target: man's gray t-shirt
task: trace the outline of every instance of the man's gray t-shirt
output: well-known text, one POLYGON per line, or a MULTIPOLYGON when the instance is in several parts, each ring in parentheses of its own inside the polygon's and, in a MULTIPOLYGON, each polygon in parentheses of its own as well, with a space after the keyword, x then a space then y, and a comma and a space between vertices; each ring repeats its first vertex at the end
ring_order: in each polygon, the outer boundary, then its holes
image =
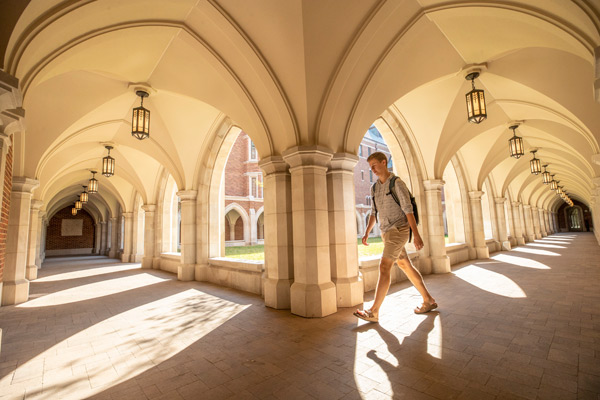
POLYGON ((377 208, 378 221, 381 232, 385 232, 395 227, 399 227, 409 224, 405 214, 414 213, 410 197, 409 190, 404 182, 400 178, 396 179, 394 187, 395 191, 400 202, 400 208, 389 192, 389 182, 395 174, 391 173, 387 180, 383 183, 377 180, 374 187, 374 198, 372 202, 371 215, 375 215, 375 204, 377 208))

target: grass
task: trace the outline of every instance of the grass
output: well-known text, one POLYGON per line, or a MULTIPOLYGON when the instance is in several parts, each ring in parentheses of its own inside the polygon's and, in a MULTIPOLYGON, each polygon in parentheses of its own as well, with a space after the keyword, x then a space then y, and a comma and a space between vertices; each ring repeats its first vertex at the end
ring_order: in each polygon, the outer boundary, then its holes
MULTIPOLYGON (((251 246, 234 246, 225 248, 225 257, 247 260, 260 261, 264 261, 264 245, 255 245, 251 246)), ((357 239, 359 258, 380 255, 383 251, 383 243, 381 237, 369 238, 369 246, 363 246, 361 238, 357 239)), ((446 235, 446 244, 448 244, 448 238, 446 235)))
MULTIPOLYGON (((248 260, 260 261, 264 261, 264 245, 255 245, 251 246, 234 246, 225 248, 225 257, 248 260)), ((373 256, 381 254, 383 250, 383 244, 380 237, 369 238, 369 246, 362 245, 361 239, 357 239, 359 257, 373 256)))

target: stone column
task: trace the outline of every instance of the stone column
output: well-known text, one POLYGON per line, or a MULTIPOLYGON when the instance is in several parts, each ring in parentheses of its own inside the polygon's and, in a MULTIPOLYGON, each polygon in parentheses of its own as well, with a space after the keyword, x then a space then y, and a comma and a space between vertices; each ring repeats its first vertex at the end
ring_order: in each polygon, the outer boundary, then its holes
POLYGON ((123 233, 122 231, 124 222, 122 217, 124 213, 121 213, 117 218, 115 225, 116 227, 117 232, 116 245, 116 258, 122 259, 121 258, 121 257, 123 253, 121 246, 122 241, 123 243, 123 233))
POLYGON ((42 231, 42 235, 40 257, 42 264, 45 260, 46 241, 47 239, 47 228, 49 223, 48 219, 44 216, 43 221, 42 231))
POLYGON ((545 210, 540 208, 538 208, 538 214, 540 226, 540 232, 542 237, 544 237, 548 236, 548 230, 546 226, 545 219, 545 210))
POLYGON ((264 297, 266 306, 278 309, 291 309, 291 298, 290 289, 294 279, 293 233, 292 220, 292 200, 291 179, 287 165, 281 157, 269 157, 260 160, 259 165, 263 173, 264 223, 264 242, 266 278, 264 282, 264 297))
POLYGON ((188 281, 195 280, 196 252, 196 203, 197 191, 191 190, 186 190, 177 192, 181 202, 181 260, 182 264, 178 266, 178 280, 183 281, 188 281))
POLYGON ((512 205, 513 220, 514 230, 514 235, 518 245, 524 245, 525 243, 524 229, 524 225, 523 221, 521 217, 520 207, 521 203, 519 202, 513 202, 512 205))
POLYGON ((123 212, 124 222, 124 239, 123 252, 121 256, 121 262, 132 262, 132 251, 133 229, 133 212, 123 212))
POLYGON ((469 198, 471 210, 473 229, 473 235, 476 253, 478 259, 482 259, 489 258, 489 250, 486 244, 483 220, 483 214, 481 200, 483 193, 482 191, 471 191, 469 194, 469 198))
POLYGON ((363 303, 364 288, 363 282, 359 277, 359 266, 357 242, 355 195, 354 178, 354 167, 358 161, 358 157, 352 154, 344 153, 338 153, 333 156, 330 169, 327 173, 327 194, 329 221, 329 248, 332 280, 336 287, 338 307, 350 307, 363 303))
POLYGON ((502 197, 497 197, 493 200, 495 200, 497 220, 499 239, 501 245, 501 249, 507 251, 511 251, 511 245, 508 239, 508 235, 506 223, 506 219, 505 206, 506 198, 502 197))
POLYGON ((423 182, 425 191, 426 215, 427 220, 428 236, 424 242, 428 242, 432 272, 436 274, 447 273, 451 272, 450 260, 446 253, 442 201, 442 188, 445 183, 443 180, 427 180, 423 182))
POLYGON ((44 227, 44 219, 45 211, 40 209, 38 213, 37 229, 36 234, 37 241, 35 252, 35 263, 38 268, 41 268, 42 262, 41 253, 42 255, 42 243, 44 227))
POLYGON ((38 266, 36 263, 36 252, 38 247, 39 211, 44 202, 37 200, 31 200, 29 226, 28 247, 27 255, 26 278, 31 281, 37 279, 38 270, 38 266))
POLYGON ((560 232, 561 231, 560 228, 558 221, 558 219, 557 212, 554 212, 553 215, 553 222, 556 232, 560 232))
POLYGON ((101 221, 103 222, 100 222, 101 235, 100 254, 102 255, 106 255, 107 251, 107 233, 108 229, 106 221, 101 221))
POLYGON ((142 268, 150 269, 154 267, 154 259, 155 237, 155 215, 156 205, 148 204, 141 207, 145 212, 145 221, 144 244, 144 256, 142 260, 142 268))
POLYGON ((552 226, 550 222, 550 213, 548 210, 544 210, 544 214, 545 222, 547 229, 548 235, 550 235, 554 233, 553 227, 552 226))
POLYGON ((136 263, 141 261, 141 256, 138 252, 139 243, 142 243, 143 239, 141 236, 141 233, 139 229, 139 215, 138 211, 134 211, 132 219, 132 253, 130 262, 134 262, 136 263))
POLYGON ((118 237, 117 230, 118 232, 117 223, 117 218, 115 217, 111 217, 109 221, 110 221, 110 238, 108 239, 110 244, 110 249, 108 255, 109 258, 115 258, 117 257, 118 241, 118 237))
POLYGON ((529 205, 523 205, 524 212, 525 224, 526 241, 529 242, 533 242, 535 239, 535 234, 533 222, 531 206, 529 205))
POLYGON ((537 208, 532 206, 531 208, 532 220, 534 231, 535 239, 540 239, 542 238, 541 233, 540 222, 538 210, 537 208))
POLYGON ((285 160, 290 166, 292 190, 292 205, 294 264, 294 282, 291 287, 291 313, 307 317, 322 317, 337 312, 336 288, 331 279, 331 270, 329 244, 329 228, 327 204, 327 183, 326 172, 333 153, 326 149, 319 146, 303 146, 287 149, 283 155, 285 160))
POLYGON ((29 292, 29 280, 26 279, 26 270, 28 251, 29 223, 32 194, 33 190, 38 187, 39 183, 37 180, 31 179, 24 177, 13 177, 9 216, 7 232, 11 232, 7 236, 6 242, 5 265, 3 274, 2 305, 9 305, 21 303, 28 300, 29 292))

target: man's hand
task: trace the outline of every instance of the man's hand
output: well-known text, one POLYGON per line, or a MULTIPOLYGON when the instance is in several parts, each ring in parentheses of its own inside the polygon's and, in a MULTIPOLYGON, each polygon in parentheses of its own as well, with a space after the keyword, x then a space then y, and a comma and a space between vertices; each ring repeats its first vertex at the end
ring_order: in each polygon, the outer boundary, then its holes
POLYGON ((368 235, 366 235, 362 237, 362 244, 366 246, 368 246, 369 245, 367 241, 368 239, 368 235))
MULTIPOLYGON (((423 242, 423 241, 418 232, 413 232, 414 238, 414 245, 417 250, 418 250, 422 249, 424 245, 423 242)), ((364 242, 364 237, 363 240, 364 242)))

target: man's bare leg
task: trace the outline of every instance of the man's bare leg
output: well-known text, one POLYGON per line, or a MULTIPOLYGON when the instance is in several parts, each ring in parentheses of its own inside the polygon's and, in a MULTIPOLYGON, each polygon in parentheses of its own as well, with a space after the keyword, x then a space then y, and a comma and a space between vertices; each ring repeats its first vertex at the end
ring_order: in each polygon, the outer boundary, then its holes
POLYGON ((412 264, 409 258, 406 258, 401 260, 397 260, 397 262, 402 271, 404 272, 409 280, 418 291, 422 295, 424 304, 431 304, 435 303, 435 299, 431 295, 427 289, 421 274, 412 264))
POLYGON ((379 275, 377 284, 376 289, 374 302, 370 310, 376 318, 378 316, 379 310, 389 290, 391 279, 391 269, 393 265, 393 260, 390 258, 382 257, 380 261, 379 270, 379 275))

